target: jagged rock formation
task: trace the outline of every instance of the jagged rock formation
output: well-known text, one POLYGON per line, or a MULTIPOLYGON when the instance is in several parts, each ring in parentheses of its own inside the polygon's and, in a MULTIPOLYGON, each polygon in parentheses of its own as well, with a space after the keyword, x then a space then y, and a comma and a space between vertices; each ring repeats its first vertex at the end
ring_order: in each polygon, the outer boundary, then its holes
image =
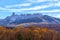
POLYGON ((0 25, 3 26, 10 26, 17 25, 25 23, 33 23, 46 24, 60 24, 60 19, 52 17, 47 15, 43 15, 39 13, 29 14, 23 14, 17 15, 13 12, 11 16, 9 16, 4 19, 0 20, 0 25))

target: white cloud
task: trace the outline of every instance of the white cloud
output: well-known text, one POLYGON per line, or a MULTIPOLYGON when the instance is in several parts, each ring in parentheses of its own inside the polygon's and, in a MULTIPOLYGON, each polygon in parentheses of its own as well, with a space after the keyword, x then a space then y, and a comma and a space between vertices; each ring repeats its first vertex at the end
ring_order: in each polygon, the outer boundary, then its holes
POLYGON ((60 1, 59 1, 55 3, 55 6, 60 6, 60 1))
POLYGON ((54 1, 59 1, 57 0, 29 0, 29 1, 34 3, 35 2, 42 2, 49 1, 53 2, 54 1))
POLYGON ((53 16, 59 18, 60 18, 60 15, 55 15, 57 16, 53 16))
POLYGON ((31 6, 31 3, 25 3, 21 4, 11 5, 5 6, 5 8, 9 8, 16 7, 28 6, 31 6))
POLYGON ((32 13, 37 13, 48 12, 60 12, 60 10, 53 10, 45 11, 47 10, 42 11, 44 10, 40 11, 36 10, 32 9, 34 10, 30 9, 9 9, 6 11, 11 12, 22 12, 28 10, 32 10, 32 13))
POLYGON ((27 13, 54 13, 52 12, 57 13, 59 12, 60 14, 60 10, 47 10, 49 11, 45 10, 40 10, 42 11, 31 11, 27 13))
POLYGON ((52 14, 49 16, 57 17, 55 18, 60 18, 60 14, 59 13, 55 14, 55 12, 52 16, 52 14))
POLYGON ((49 10, 45 11, 46 10, 42 11, 36 11, 39 12, 60 12, 60 10, 55 10, 57 9, 53 10, 49 10))
POLYGON ((38 2, 42 2, 49 1, 53 1, 51 0, 35 0, 38 2))
POLYGON ((4 10, 6 8, 0 7, 0 10, 4 10))
MULTIPOLYGON (((57 9, 53 10, 45 11, 46 10, 42 11, 37 11, 45 8, 52 7, 54 5, 52 3, 51 3, 47 5, 36 6, 32 7, 26 8, 14 9, 11 7, 18 7, 27 6, 25 7, 30 6, 33 4, 31 3, 25 3, 23 4, 19 4, 7 6, 4 7, 6 8, 0 7, 0 11, 1 10, 9 12, 19 12, 28 11, 41 12, 60 12, 60 10, 55 10, 57 9)), ((34 0, 36 1, 43 2, 43 1, 47 1, 47 0, 34 0)), ((59 5, 60 2, 56 4, 55 5, 59 5)), ((52 1, 53 0, 49 0, 48 1, 52 1)), ((55 1, 56 1, 57 0, 55 0, 55 1)))
POLYGON ((32 11, 40 10, 51 6, 51 5, 46 6, 48 5, 43 5, 41 6, 37 6, 26 8, 15 9, 9 8, 4 7, 6 8, 4 8, 0 7, 0 10, 12 12, 18 12, 27 11, 31 10, 32 11))
POLYGON ((27 10, 38 10, 46 8, 52 6, 50 5, 46 6, 48 5, 44 5, 42 6, 37 6, 29 8, 24 9, 27 10))

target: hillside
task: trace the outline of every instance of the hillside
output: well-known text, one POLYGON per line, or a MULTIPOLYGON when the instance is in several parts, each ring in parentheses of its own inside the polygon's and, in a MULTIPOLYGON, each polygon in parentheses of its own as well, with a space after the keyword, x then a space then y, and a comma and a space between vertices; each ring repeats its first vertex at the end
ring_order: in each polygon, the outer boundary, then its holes
POLYGON ((40 27, 42 28, 35 26, 30 26, 26 28, 25 28, 22 26, 17 27, 12 29, 8 29, 2 26, 0 26, 0 40, 60 40, 60 32, 52 30, 50 30, 46 28, 40 27))

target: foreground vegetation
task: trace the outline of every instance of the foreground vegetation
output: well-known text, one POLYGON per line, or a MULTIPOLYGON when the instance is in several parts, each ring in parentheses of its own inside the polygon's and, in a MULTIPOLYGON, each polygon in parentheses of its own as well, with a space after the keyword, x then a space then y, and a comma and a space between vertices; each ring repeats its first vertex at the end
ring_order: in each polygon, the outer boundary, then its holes
POLYGON ((30 26, 26 28, 22 27, 18 27, 11 29, 10 29, 0 26, 0 40, 60 40, 60 33, 58 31, 50 30, 46 28, 41 28, 43 27, 39 28, 41 27, 30 26))

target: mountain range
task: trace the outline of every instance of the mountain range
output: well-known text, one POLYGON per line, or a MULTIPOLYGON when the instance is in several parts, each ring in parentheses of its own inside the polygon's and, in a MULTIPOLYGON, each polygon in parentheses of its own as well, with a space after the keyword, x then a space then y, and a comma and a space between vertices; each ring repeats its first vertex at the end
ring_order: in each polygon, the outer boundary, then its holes
POLYGON ((13 12, 11 16, 8 16, 4 19, 0 19, 0 26, 12 27, 18 25, 16 26, 21 25, 26 25, 39 24, 60 24, 60 19, 46 15, 42 15, 41 13, 27 14, 22 14, 18 15, 14 13, 13 12))

